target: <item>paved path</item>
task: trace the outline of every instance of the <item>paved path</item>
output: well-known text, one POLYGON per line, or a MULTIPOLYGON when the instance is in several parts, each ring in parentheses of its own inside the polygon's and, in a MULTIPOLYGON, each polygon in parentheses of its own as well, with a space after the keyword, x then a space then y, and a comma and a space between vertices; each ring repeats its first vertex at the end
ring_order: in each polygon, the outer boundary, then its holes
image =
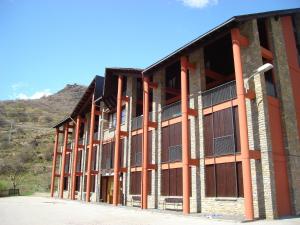
MULTIPOLYGON (((223 225, 236 224, 239 222, 229 221, 223 221, 201 217, 176 215, 169 214, 150 211, 143 211, 137 208, 125 207, 117 207, 95 204, 88 204, 76 201, 63 200, 53 199, 45 197, 11 197, 7 198, 0 198, 0 225, 153 225, 200 225, 223 225)), ((272 221, 260 220, 249 224, 276 224, 285 225, 289 224, 294 225, 300 225, 300 218, 294 218, 292 219, 278 220, 272 221)))

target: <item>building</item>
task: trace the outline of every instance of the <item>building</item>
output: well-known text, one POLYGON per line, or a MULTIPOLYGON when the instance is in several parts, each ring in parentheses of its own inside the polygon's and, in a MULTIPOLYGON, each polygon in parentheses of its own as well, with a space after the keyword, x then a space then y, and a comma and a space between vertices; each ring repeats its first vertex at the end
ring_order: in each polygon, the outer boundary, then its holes
POLYGON ((300 214, 300 69, 300 9, 290 9, 234 17, 145 69, 117 68, 107 68, 104 77, 96 76, 70 116, 53 127, 56 129, 51 186, 51 196, 89 201, 99 201, 117 205, 138 206, 142 208, 173 209, 182 210, 184 214, 197 212, 244 215, 247 220, 258 218, 277 218, 283 216, 300 214), (248 79, 258 67, 268 62, 274 65, 273 69, 248 79), (245 83, 250 87, 245 89, 245 83))

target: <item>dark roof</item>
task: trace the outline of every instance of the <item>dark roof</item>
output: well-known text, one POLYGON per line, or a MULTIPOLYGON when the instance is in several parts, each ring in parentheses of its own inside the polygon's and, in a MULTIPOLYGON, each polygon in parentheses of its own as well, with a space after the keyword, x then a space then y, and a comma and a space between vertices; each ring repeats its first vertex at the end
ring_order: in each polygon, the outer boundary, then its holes
POLYGON ((214 39, 215 39, 227 33, 229 29, 235 27, 240 23, 250 19, 255 19, 268 17, 275 16, 281 16, 288 15, 296 13, 300 13, 300 8, 293 8, 295 9, 290 9, 271 11, 258 13, 241 15, 235 16, 229 19, 223 23, 207 32, 178 49, 160 60, 146 68, 143 72, 143 74, 148 75, 152 72, 160 67, 185 54, 186 54, 196 47, 200 47, 214 39))
POLYGON ((77 104, 74 108, 71 114, 61 121, 53 126, 53 128, 57 128, 68 122, 72 121, 76 116, 90 109, 91 103, 92 94, 96 93, 95 94, 95 99, 100 98, 103 94, 104 81, 104 77, 96 75, 90 84, 87 88, 85 92, 80 99, 77 104))
POLYGON ((72 118, 85 111, 85 109, 91 105, 91 99, 93 94, 95 94, 94 98, 95 100, 99 98, 103 95, 104 81, 104 77, 102 76, 96 75, 95 77, 87 88, 85 92, 75 107, 71 114, 71 116, 72 118))
POLYGON ((71 119, 69 116, 65 118, 53 126, 53 128, 59 128, 60 127, 66 123, 71 121, 71 119))

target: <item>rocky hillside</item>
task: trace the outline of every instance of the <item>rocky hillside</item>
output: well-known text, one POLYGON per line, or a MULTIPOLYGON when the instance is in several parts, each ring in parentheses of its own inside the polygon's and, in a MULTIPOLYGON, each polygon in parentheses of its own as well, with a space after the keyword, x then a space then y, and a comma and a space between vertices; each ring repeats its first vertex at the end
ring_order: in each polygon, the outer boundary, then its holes
POLYGON ((51 126, 62 119, 71 112, 87 87, 75 84, 72 85, 68 85, 57 93, 40 99, 28 100, 0 101, 0 189, 11 188, 11 182, 9 179, 10 174, 6 171, 7 165, 5 163, 13 161, 14 163, 18 162, 24 166, 18 185, 22 193, 28 194, 37 191, 47 191, 50 181, 51 159, 53 144, 53 130, 51 126))

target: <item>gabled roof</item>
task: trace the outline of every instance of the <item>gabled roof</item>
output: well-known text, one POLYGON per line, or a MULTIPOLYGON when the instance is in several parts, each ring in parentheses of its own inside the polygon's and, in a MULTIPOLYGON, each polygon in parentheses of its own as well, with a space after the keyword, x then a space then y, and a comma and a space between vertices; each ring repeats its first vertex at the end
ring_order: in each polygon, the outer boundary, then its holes
POLYGON ((90 109, 92 94, 96 93, 95 94, 95 99, 96 99, 103 95, 104 79, 104 77, 97 75, 96 75, 90 84, 87 88, 85 92, 80 99, 77 104, 74 108, 71 114, 62 120, 58 123, 53 126, 53 128, 57 128, 61 126, 65 123, 70 122, 78 115, 84 112, 88 109, 90 109))
POLYGON ((90 84, 81 98, 75 107, 71 114, 71 117, 74 117, 81 113, 85 111, 86 108, 90 109, 89 107, 91 104, 92 95, 94 94, 95 95, 94 98, 95 100, 99 98, 99 97, 103 95, 104 81, 104 77, 97 75, 95 77, 90 84))
POLYGON ((230 28, 236 27, 240 23, 251 19, 266 18, 266 17, 279 16, 292 15, 290 14, 300 13, 300 8, 296 8, 292 9, 280 10, 249 14, 235 16, 229 19, 223 23, 207 32, 178 49, 165 57, 146 68, 143 72, 144 75, 149 75, 160 67, 185 54, 191 51, 192 49, 197 48, 209 43, 210 41, 215 39, 229 32, 230 28))

